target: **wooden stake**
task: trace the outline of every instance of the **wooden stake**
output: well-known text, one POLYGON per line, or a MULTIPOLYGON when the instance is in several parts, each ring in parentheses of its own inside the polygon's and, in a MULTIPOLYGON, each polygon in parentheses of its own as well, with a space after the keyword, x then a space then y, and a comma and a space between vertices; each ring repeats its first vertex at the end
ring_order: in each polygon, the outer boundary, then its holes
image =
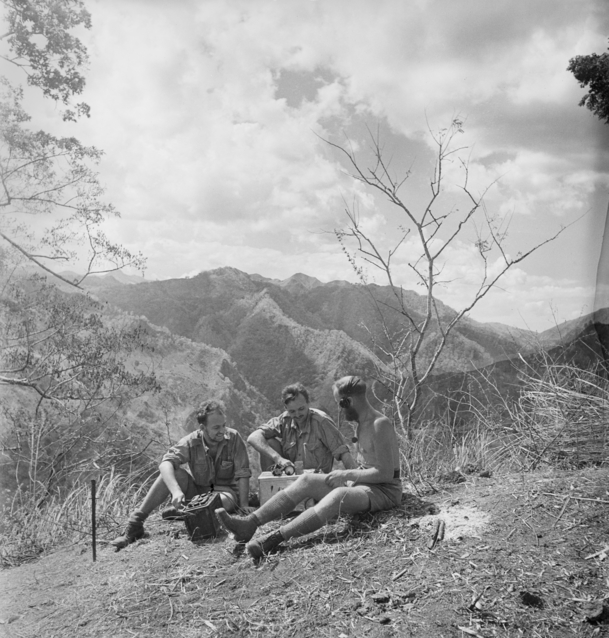
POLYGON ((94 563, 96 560, 96 483, 95 479, 91 479, 91 507, 92 535, 92 557, 94 563))

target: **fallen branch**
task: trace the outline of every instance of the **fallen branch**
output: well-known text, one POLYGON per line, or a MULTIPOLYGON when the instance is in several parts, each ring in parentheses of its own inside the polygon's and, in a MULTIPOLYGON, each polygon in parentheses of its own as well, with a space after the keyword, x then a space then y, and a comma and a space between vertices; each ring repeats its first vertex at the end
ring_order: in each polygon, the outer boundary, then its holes
POLYGON ((609 551, 609 546, 605 546, 603 549, 593 554, 589 555, 584 558, 584 560, 588 560, 599 556, 609 551))
MULTIPOLYGON (((579 497, 571 495, 568 497, 572 499, 579 500, 588 501, 598 503, 609 504, 609 501, 596 498, 579 497)), ((564 495, 542 492, 542 494, 556 497, 561 499, 564 495)))

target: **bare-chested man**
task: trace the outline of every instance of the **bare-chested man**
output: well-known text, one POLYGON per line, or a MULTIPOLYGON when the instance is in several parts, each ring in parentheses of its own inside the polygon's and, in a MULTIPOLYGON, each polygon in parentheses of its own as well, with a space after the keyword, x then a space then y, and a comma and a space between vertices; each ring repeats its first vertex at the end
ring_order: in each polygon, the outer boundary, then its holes
POLYGON ((247 549, 254 558, 258 558, 276 548, 282 541, 308 534, 315 531, 341 514, 385 510, 399 505, 402 494, 399 465, 399 451, 397 437, 392 423, 368 402, 365 382, 357 376, 348 376, 340 379, 333 386, 334 397, 348 420, 358 422, 356 441, 358 467, 353 469, 334 470, 327 474, 305 473, 286 489, 279 492, 255 512, 246 517, 231 516, 223 509, 216 510, 216 515, 238 542, 248 542, 247 549), (271 534, 251 540, 258 527, 293 511, 297 504, 310 497, 318 503, 271 534))

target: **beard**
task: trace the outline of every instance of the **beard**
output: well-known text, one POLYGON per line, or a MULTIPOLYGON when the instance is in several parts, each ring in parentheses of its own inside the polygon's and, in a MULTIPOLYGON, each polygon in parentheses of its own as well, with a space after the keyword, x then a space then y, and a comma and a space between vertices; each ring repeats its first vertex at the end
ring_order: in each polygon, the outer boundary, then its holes
POLYGON ((358 421, 359 415, 359 414, 352 405, 348 407, 343 409, 344 416, 347 421, 358 421))

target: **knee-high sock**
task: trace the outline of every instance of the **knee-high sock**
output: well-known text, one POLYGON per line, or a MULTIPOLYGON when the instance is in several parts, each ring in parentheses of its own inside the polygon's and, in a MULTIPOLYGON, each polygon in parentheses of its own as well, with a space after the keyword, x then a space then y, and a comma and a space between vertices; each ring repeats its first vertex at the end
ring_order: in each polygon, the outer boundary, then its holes
POLYGON ((130 515, 128 519, 128 523, 142 523, 148 518, 148 514, 139 509, 135 509, 130 515))
POLYGON ((281 534, 286 541, 290 538, 302 536, 313 532, 322 527, 325 523, 319 516, 314 507, 306 510, 296 518, 285 525, 281 526, 280 529, 281 534))
POLYGON ((268 522, 276 519, 285 514, 292 512, 297 504, 284 490, 279 492, 252 514, 253 518, 257 521, 258 525, 263 525, 268 522))

